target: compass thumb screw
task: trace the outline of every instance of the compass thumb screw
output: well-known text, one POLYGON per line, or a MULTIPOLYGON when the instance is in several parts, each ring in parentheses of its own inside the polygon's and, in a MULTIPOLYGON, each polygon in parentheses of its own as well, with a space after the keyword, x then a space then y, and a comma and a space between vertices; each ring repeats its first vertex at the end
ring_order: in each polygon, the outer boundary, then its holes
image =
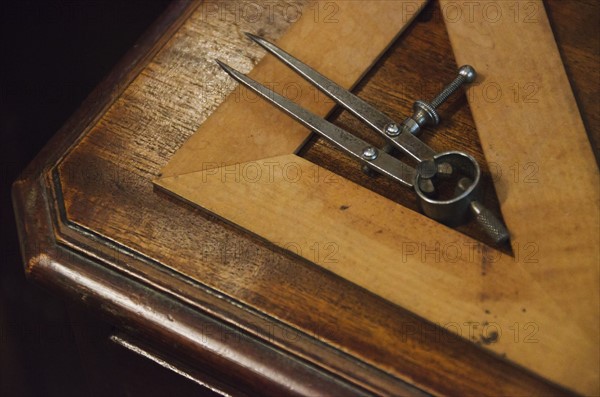
POLYGON ((459 68, 458 75, 453 81, 449 84, 430 102, 430 106, 435 109, 443 103, 456 91, 465 83, 470 83, 474 81, 476 77, 476 73, 473 67, 469 65, 464 65, 459 68))
POLYGON ((413 106, 413 115, 403 122, 403 127, 414 135, 418 134, 423 126, 428 125, 434 126, 439 124, 440 119, 436 109, 444 102, 465 83, 471 83, 475 80, 477 75, 475 69, 469 65, 464 65, 459 68, 457 77, 440 92, 430 103, 420 100, 416 101, 413 106))

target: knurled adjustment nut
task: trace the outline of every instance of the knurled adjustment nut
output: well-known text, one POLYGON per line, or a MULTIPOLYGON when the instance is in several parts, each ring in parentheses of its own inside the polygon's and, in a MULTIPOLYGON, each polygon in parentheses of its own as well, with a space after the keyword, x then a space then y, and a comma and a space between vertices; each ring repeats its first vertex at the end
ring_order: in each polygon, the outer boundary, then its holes
POLYGON ((440 120, 439 116, 435 109, 431 105, 423 101, 419 100, 414 103, 413 108, 414 113, 412 117, 421 127, 426 125, 431 126, 435 126, 439 124, 440 120))

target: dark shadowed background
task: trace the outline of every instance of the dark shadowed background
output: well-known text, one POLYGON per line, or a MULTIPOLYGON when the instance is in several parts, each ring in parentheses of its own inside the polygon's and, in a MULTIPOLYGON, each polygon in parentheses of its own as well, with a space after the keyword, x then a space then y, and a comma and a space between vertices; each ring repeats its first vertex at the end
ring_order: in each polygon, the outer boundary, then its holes
POLYGON ((86 1, 64 0, 2 1, 0 19, 1 64, 0 103, 0 228, 0 396, 95 395, 99 396, 138 395, 205 395, 202 391, 157 365, 146 361, 107 340, 112 328, 100 320, 87 316, 85 311, 27 282, 23 272, 10 197, 10 185, 22 170, 86 97, 169 4, 168 0, 94 0, 86 1))

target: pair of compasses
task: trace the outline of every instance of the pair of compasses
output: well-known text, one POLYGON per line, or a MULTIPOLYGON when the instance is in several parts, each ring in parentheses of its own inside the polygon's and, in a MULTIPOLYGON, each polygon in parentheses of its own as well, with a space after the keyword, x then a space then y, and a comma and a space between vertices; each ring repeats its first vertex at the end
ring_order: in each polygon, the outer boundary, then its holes
POLYGON ((419 101, 415 102, 413 115, 399 124, 377 109, 276 46, 260 37, 247 33, 248 37, 287 65, 339 104, 386 138, 390 145, 382 150, 376 148, 345 130, 316 115, 218 60, 218 64, 233 78, 310 129, 327 139, 351 156, 355 157, 371 170, 414 189, 421 209, 427 216, 446 225, 455 226, 465 221, 470 213, 497 245, 506 241, 509 236, 504 224, 480 203, 480 167, 474 158, 466 153, 458 151, 436 152, 415 136, 423 126, 430 124, 436 125, 440 120, 435 108, 463 83, 474 81, 475 70, 469 66, 460 67, 458 78, 448 86, 430 103, 419 101), (387 152, 394 148, 408 156, 417 163, 415 169, 387 152))

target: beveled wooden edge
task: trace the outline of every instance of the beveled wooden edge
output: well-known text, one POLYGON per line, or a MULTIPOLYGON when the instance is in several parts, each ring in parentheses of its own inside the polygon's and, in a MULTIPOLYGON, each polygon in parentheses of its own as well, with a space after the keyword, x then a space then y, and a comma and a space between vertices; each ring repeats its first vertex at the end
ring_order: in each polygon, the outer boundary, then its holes
MULTIPOLYGON (((259 343, 281 350, 285 354, 317 366, 322 370, 378 394, 394 394, 400 391, 405 395, 420 396, 425 395, 413 386, 353 356, 349 355, 309 334, 291 327, 268 315, 257 311, 241 302, 219 292, 200 282, 168 268, 167 266, 116 242, 110 240, 83 226, 70 221, 67 217, 62 198, 62 189, 57 168, 52 168, 45 178, 45 184, 49 197, 47 201, 56 244, 70 250, 71 256, 86 256, 103 265, 117 271, 129 279, 133 279, 148 287, 209 316, 225 326, 235 327, 235 332, 252 337, 259 343), (164 278, 168 278, 167 286, 164 278)), ((323 392, 329 389, 325 386, 323 392)))
POLYGON ((14 191, 15 203, 24 203, 15 209, 19 219, 29 222, 19 222, 19 232, 22 237, 21 245, 27 275, 33 281, 70 298, 83 303, 106 315, 111 322, 132 334, 144 339, 162 342, 196 368, 220 368, 214 376, 225 381, 234 381, 238 387, 258 393, 277 396, 284 395, 314 395, 318 394, 349 395, 366 395, 365 391, 315 367, 266 344, 171 297, 96 262, 85 254, 56 243, 52 229, 51 211, 48 204, 46 187, 42 178, 26 183, 19 183, 14 191), (28 187, 29 194, 25 194, 19 187, 28 187), (38 239, 34 242, 25 238, 32 235, 38 239))
MULTIPOLYGON (((177 296, 154 283, 146 275, 134 274, 123 268, 121 273, 107 267, 110 262, 85 245, 85 240, 94 240, 101 245, 125 253, 126 248, 98 238, 91 232, 69 222, 59 208, 53 206, 61 201, 56 196, 56 170, 61 161, 113 103, 200 3, 181 0, 173 3, 146 33, 136 47, 126 55, 28 166, 13 185, 12 193, 23 260, 28 278, 74 300, 98 308, 114 323, 150 339, 163 341, 173 339, 173 320, 165 313, 172 313, 174 307, 182 307, 182 328, 190 331, 202 329, 203 324, 210 324, 223 335, 235 335, 246 342, 246 346, 235 351, 228 362, 217 353, 223 347, 205 342, 206 335, 180 342, 178 351, 192 363, 229 367, 227 375, 236 374, 233 378, 250 389, 262 393, 268 392, 274 395, 305 393, 356 395, 363 395, 367 392, 360 387, 346 382, 298 357, 258 340, 249 329, 234 329, 223 320, 215 320, 214 314, 226 304, 229 310, 239 307, 239 303, 228 302, 213 291, 207 294, 207 306, 202 314, 191 308, 182 295, 177 296), (138 316, 153 307, 153 313, 167 318, 166 324, 154 318, 138 316), (139 291, 146 291, 143 299, 132 299, 130 308, 123 306, 129 294, 138 297, 139 291), (255 363, 254 368, 272 367, 261 374, 242 364, 249 361, 255 363), (313 389, 306 389, 307 385, 312 385, 313 389)), ((385 393, 401 392, 406 395, 424 395, 420 391, 400 380, 347 356, 338 361, 348 375, 355 371, 356 380, 376 392, 385 393)), ((184 280, 182 275, 169 272, 181 289, 203 287, 189 279, 184 280)), ((151 267, 158 272, 170 271, 163 266, 155 264, 151 267)), ((324 344, 306 334, 302 340, 314 339, 310 343, 324 344)), ((344 355, 341 351, 330 352, 331 357, 344 355)), ((133 257, 149 263, 134 252, 129 252, 133 257)), ((265 318, 257 313, 252 313, 257 318, 265 318)))

